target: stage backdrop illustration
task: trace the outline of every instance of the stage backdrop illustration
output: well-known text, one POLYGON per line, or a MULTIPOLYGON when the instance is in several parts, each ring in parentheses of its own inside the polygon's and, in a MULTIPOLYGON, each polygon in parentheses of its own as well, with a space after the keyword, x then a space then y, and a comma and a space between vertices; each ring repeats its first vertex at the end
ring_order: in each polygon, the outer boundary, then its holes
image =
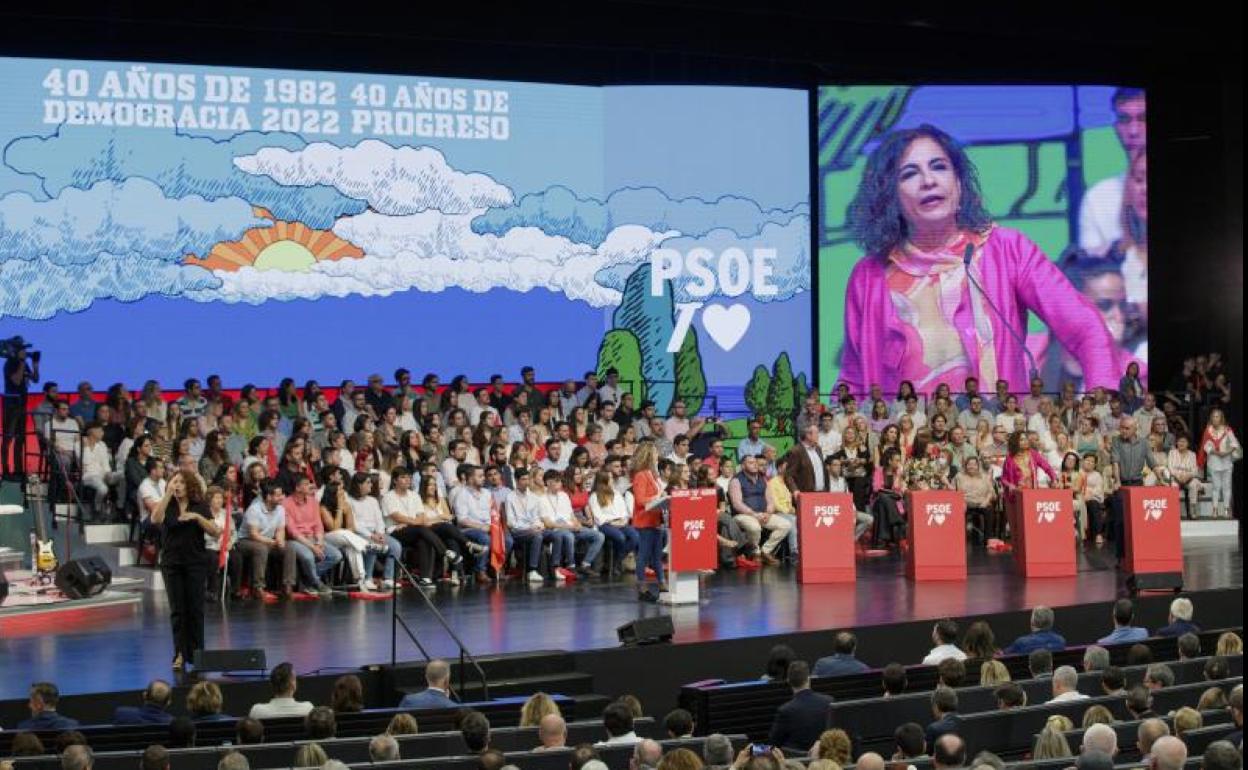
POLYGON ((272 385, 285 376, 335 381, 403 367, 483 381, 495 371, 514 381, 523 365, 537 366, 539 379, 557 379, 615 366, 628 386, 665 410, 677 391, 699 405, 709 395, 743 407, 747 386, 766 379, 761 407, 792 408, 811 372, 809 153, 806 93, 797 90, 703 87, 586 87, 432 78, 79 61, 0 59, 2 166, 0 170, 0 336, 23 335, 43 352, 44 374, 69 390, 80 379, 139 387, 144 377, 178 388, 184 377, 220 373, 228 385, 272 385))
MULTIPOLYGON (((838 379, 843 341, 846 286, 851 271, 864 252, 847 231, 847 210, 856 192, 869 154, 887 132, 931 123, 964 147, 977 170, 987 209, 997 224, 1021 231, 1061 267, 1099 311, 1116 342, 1119 364, 1137 361, 1147 376, 1147 207, 1144 93, 1133 88, 1070 86, 830 86, 817 89, 817 155, 820 210, 818 224, 818 371, 821 390, 830 391, 838 379)), ((1050 338, 1043 324, 1032 314, 1026 337, 1050 391, 1067 379, 1079 383, 1078 369, 1050 338)), ((1026 390, 1026 383, 1013 383, 1014 390, 1026 390)), ((982 383, 980 388, 991 393, 992 383, 982 383)))

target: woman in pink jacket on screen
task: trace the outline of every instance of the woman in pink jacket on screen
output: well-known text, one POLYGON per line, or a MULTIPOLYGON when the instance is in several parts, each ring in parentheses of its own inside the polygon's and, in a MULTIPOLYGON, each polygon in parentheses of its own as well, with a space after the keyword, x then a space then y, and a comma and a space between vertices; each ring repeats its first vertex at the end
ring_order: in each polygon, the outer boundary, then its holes
POLYGON ((932 392, 941 382, 958 389, 969 375, 987 383, 1002 379, 1015 384, 1027 382, 1027 359, 1009 327, 1025 335, 1027 312, 1035 312, 1082 367, 1086 388, 1117 386, 1113 341, 1094 306, 1076 290, 1038 246, 1018 231, 994 225, 983 203, 975 169, 962 149, 942 130, 925 125, 888 134, 868 159, 860 186, 847 214, 848 227, 867 253, 853 269, 847 288, 841 377, 853 392, 864 392, 875 383, 890 391, 904 380, 912 380, 920 392, 932 392))

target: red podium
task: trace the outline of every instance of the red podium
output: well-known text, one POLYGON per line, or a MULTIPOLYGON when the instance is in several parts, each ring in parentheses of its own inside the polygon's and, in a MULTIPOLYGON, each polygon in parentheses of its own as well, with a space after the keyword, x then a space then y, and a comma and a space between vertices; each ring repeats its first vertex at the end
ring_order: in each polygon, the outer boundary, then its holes
POLYGON ((1072 492, 1065 489, 1023 489, 1015 493, 1010 503, 1010 521, 1017 567, 1024 577, 1064 577, 1076 575, 1074 514, 1072 492))
POLYGON ((799 559, 798 581, 802 583, 823 583, 854 582, 856 578, 856 566, 854 548, 855 511, 852 495, 847 493, 807 492, 798 497, 799 559))
POLYGON ((906 493, 906 510, 909 544, 906 566, 906 577, 916 581, 939 580, 965 580, 967 575, 966 560, 966 547, 965 498, 960 492, 944 490, 921 490, 906 493))
POLYGON ((1125 567, 1128 574, 1128 585, 1134 589, 1177 589, 1181 587, 1183 565, 1178 488, 1167 486, 1148 487, 1123 487, 1119 493, 1124 495, 1125 567))
POLYGON ((673 490, 670 504, 669 527, 669 591, 660 596, 660 602, 667 604, 689 604, 699 602, 698 570, 717 568, 717 497, 714 489, 673 490))

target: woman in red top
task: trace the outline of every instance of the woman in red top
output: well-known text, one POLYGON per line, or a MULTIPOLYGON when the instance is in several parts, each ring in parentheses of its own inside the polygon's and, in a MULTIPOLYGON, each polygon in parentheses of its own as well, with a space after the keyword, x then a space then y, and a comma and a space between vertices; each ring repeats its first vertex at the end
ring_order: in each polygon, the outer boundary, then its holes
POLYGON ((636 579, 639 601, 657 602, 659 596, 648 589, 646 581, 646 567, 654 570, 659 592, 666 590, 662 559, 663 539, 663 507, 669 499, 659 479, 657 468, 657 451, 653 443, 647 442, 640 445, 633 458, 631 469, 634 506, 632 523, 639 535, 639 546, 636 558, 636 579))

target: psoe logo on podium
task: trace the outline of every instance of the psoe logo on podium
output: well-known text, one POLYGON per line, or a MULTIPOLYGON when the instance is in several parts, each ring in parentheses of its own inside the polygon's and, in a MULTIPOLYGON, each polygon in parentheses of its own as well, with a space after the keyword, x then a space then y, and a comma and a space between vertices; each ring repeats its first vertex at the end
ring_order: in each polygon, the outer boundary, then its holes
POLYGON ((1168 501, 1164 498, 1147 498, 1143 500, 1144 518, 1146 520, 1159 521, 1167 509, 1167 505, 1168 501))
POLYGON ((952 504, 948 503, 932 503, 925 505, 928 526, 943 526, 947 517, 952 516, 952 504))
POLYGON ((840 514, 840 505, 820 505, 814 507, 813 513, 815 517, 815 527, 832 527, 840 514))
POLYGON ((683 523, 683 529, 685 540, 690 541, 699 540, 704 531, 705 521, 699 519, 697 520, 688 520, 683 523))
POLYGON ((1040 501, 1037 506, 1037 523, 1051 523, 1055 521, 1058 514, 1061 510, 1061 503, 1058 501, 1040 501))

